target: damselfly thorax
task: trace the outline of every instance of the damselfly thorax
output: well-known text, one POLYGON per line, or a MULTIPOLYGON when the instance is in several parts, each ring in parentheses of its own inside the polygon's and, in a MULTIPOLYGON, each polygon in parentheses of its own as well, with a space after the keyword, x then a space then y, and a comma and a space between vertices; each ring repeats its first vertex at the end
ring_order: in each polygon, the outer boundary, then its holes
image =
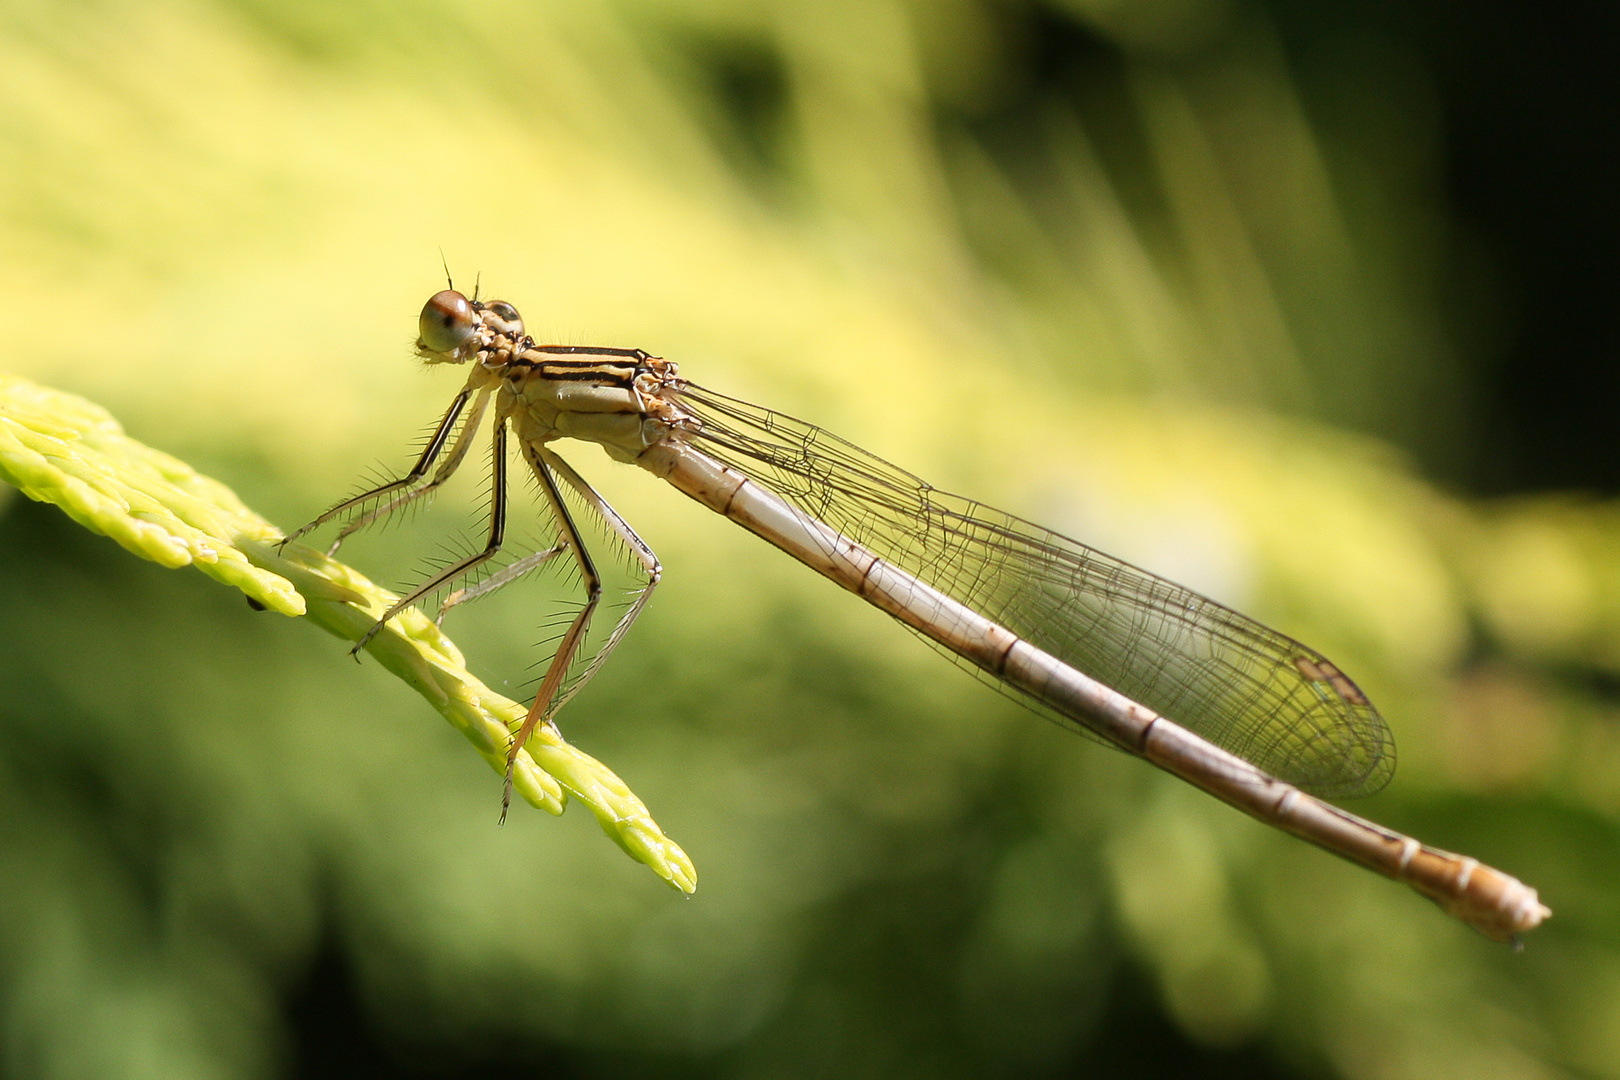
POLYGON ((945 492, 815 426, 682 380, 675 365, 639 350, 537 344, 512 304, 470 299, 449 288, 430 298, 421 315, 418 354, 430 363, 470 364, 469 378, 407 476, 340 503, 288 538, 345 516, 337 541, 435 490, 456 471, 493 400, 490 528, 486 545, 402 597, 354 648, 358 649, 404 607, 477 571, 501 550, 506 534, 508 437, 538 481, 556 528, 556 542, 448 595, 440 611, 491 592, 565 552, 577 563, 586 596, 557 646, 527 718, 513 737, 508 768, 536 724, 547 723, 593 675, 641 612, 662 574, 657 558, 624 520, 549 445, 562 438, 594 442, 619 461, 637 464, 889 614, 990 685, 1069 729, 1141 757, 1255 817, 1413 887, 1493 938, 1509 940, 1549 915, 1532 888, 1477 861, 1435 849, 1319 800, 1375 792, 1394 774, 1394 745, 1387 726, 1359 686, 1323 654, 1217 602, 1041 526, 945 492), (587 630, 603 594, 600 576, 563 497, 566 488, 592 512, 640 572, 640 584, 602 644, 586 650, 587 630))

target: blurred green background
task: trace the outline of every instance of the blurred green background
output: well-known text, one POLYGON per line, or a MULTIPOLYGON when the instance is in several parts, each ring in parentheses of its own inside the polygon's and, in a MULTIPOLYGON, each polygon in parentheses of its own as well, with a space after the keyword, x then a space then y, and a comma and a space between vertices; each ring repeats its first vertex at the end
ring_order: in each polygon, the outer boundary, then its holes
MULTIPOLYGON (((7 0, 0 8, 0 309, 10 370, 106 404, 138 437, 194 463, 285 527, 303 522, 375 469, 398 470, 459 383, 408 358, 418 310, 443 273, 516 303, 542 340, 647 347, 702 383, 818 422, 950 489, 991 501, 1213 594, 1327 651, 1381 703, 1402 751, 1395 783, 1355 811, 1494 864, 1538 887, 1556 915, 1515 954, 1454 923, 1408 891, 1272 832, 1139 763, 1044 725, 948 665, 890 622, 674 492, 586 447, 562 447, 661 554, 667 581, 613 662, 561 717, 566 735, 619 771, 699 864, 700 892, 686 902, 605 841, 588 814, 498 816, 499 780, 413 693, 302 622, 258 613, 198 573, 160 570, 11 493, 0 510, 0 1066, 14 1077, 527 1076, 1201 1076, 1397 1078, 1620 1077, 1620 524, 1614 288, 1614 13, 1527 5, 1229 0, 621 0, 615 3, 7 0)), ((491 684, 523 697, 568 582, 542 578, 451 615, 446 627, 491 684)), ((416 521, 355 540, 344 555, 383 583, 402 584, 476 527, 482 483, 469 478, 416 521)))

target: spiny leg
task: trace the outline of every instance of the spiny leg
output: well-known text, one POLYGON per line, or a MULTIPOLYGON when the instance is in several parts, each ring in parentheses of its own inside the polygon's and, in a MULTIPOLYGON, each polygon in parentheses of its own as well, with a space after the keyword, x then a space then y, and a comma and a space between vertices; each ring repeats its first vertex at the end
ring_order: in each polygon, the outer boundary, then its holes
MULTIPOLYGON (((636 599, 592 661, 589 667, 552 709, 553 714, 589 680, 638 614, 661 577, 661 566, 652 550, 599 494, 562 458, 540 444, 524 448, 525 459, 534 467, 534 454, 564 480, 628 547, 646 575, 646 583, 636 592, 636 599)), ((451 608, 487 595, 509 584, 568 549, 567 541, 563 540, 549 548, 524 557, 477 585, 453 592, 440 606, 434 622, 439 625, 451 608)))
POLYGON ((504 418, 498 418, 494 426, 490 531, 485 548, 480 552, 461 560, 433 577, 393 604, 349 651, 355 656, 394 616, 446 583, 464 575, 495 556, 503 544, 506 522, 506 423, 504 418))
POLYGON ((477 585, 457 590, 449 595, 441 604, 434 620, 436 625, 442 624, 442 620, 451 608, 494 592, 569 549, 566 542, 560 542, 547 549, 530 554, 504 568, 477 585))
MULTIPOLYGON (((413 490, 406 491, 345 525, 339 532, 326 553, 328 557, 333 557, 345 539, 383 517, 406 505, 432 493, 449 480, 459 467, 471 446, 489 400, 490 392, 486 390, 480 392, 447 457, 439 466, 431 480, 413 490)), ((408 485, 416 482, 426 471, 427 465, 419 461, 412 474, 398 483, 408 485)), ((386 488, 360 496, 360 502, 386 492, 386 488)), ((344 505, 351 506, 356 503, 354 499, 344 505)), ((434 439, 440 436, 436 430, 434 439)))
POLYGON ((538 446, 524 445, 524 455, 541 484, 565 542, 573 551, 579 566, 586 592, 585 602, 561 638, 535 699, 522 725, 513 737, 508 757, 500 821, 504 822, 509 807, 517 755, 541 720, 549 720, 567 671, 578 651, 602 592, 601 579, 585 547, 577 527, 569 514, 551 471, 536 451, 538 446))
POLYGON ((456 422, 471 394, 470 387, 461 391, 452 403, 416 463, 405 477, 390 482, 339 503, 279 541, 282 547, 359 505, 371 500, 414 485, 424 476, 442 451, 456 422))
POLYGON ((584 671, 549 709, 550 715, 555 715, 596 673, 642 611, 661 579, 661 566, 654 552, 609 504, 562 458, 541 444, 523 448, 532 469, 542 462, 560 476, 624 543, 643 570, 645 581, 603 645, 598 650, 584 671))

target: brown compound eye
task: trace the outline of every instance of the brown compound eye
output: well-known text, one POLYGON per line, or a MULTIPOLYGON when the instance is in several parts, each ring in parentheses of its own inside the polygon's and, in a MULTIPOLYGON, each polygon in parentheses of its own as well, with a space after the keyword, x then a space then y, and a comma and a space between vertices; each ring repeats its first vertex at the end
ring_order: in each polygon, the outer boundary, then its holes
POLYGON ((425 351, 437 353, 452 353, 470 339, 478 322, 471 303, 463 294, 447 288, 432 296, 422 310, 419 321, 419 345, 425 351))

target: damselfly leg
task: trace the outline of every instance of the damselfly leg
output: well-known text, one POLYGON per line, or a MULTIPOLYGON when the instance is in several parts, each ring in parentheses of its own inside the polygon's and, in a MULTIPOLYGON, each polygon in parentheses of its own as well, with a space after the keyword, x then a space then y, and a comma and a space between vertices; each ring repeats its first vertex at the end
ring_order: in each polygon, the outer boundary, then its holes
POLYGON ((331 558, 347 536, 436 488, 452 475, 465 456, 467 444, 487 401, 488 391, 480 392, 472 419, 463 428, 450 457, 428 485, 414 491, 409 490, 419 483, 443 451, 472 392, 469 387, 459 394, 435 429, 417 461, 406 475, 339 502, 280 540, 282 546, 360 507, 398 492, 403 494, 382 504, 354 521, 347 523, 326 553, 331 558))
POLYGON ((496 556, 504 543, 507 517, 506 467, 506 424, 498 421, 493 430, 491 495, 488 537, 483 550, 458 561, 433 576, 395 602, 351 648, 351 654, 356 654, 368 644, 389 620, 424 597, 469 574, 496 556))

